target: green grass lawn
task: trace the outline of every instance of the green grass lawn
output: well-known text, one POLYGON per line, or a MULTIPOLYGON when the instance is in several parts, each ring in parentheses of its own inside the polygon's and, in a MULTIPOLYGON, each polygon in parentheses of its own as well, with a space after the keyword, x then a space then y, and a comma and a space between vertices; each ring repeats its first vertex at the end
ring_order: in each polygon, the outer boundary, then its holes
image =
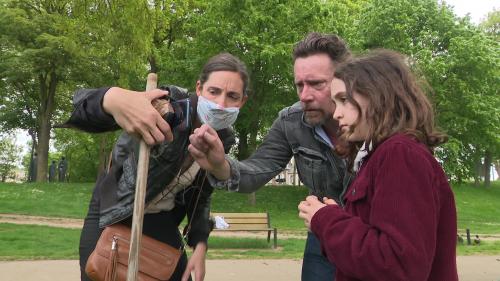
POLYGON ((458 227, 461 232, 465 232, 466 227, 470 229, 471 233, 500 234, 500 181, 495 181, 490 188, 476 187, 470 184, 458 185, 453 186, 458 216, 458 227))
MULTIPOLYGON (((79 230, 30 225, 19 225, 4 223, 0 223, 0 260, 22 260, 45 259, 78 259, 78 247, 80 232, 79 230)), ((302 258, 305 241, 304 239, 278 239, 278 249, 272 249, 272 242, 268 244, 266 238, 233 238, 209 237, 209 244, 208 259, 260 259, 264 258, 273 259, 298 259, 302 258)), ((472 246, 462 245, 457 246, 457 255, 494 254, 500 254, 500 241, 491 242, 489 241, 484 241, 479 245, 472 246)))
MULTIPOLYGON (((85 216, 93 187, 93 183, 65 184, 10 184, 0 183, 0 213, 24 214, 31 215, 76 218, 84 218, 85 216)), ((212 199, 212 211, 217 212, 269 212, 273 225, 281 230, 304 230, 303 223, 298 217, 297 204, 307 196, 307 191, 305 187, 282 186, 278 187, 263 187, 256 194, 256 206, 249 206, 248 201, 248 195, 220 190, 216 190, 212 199)))
MULTIPOLYGON (((0 183, 0 213, 27 214, 32 215, 66 217, 73 218, 84 218, 94 183, 46 184, 12 184, 0 183)), ((269 212, 272 224, 282 231, 304 231, 303 223, 298 217, 297 205, 307 194, 307 189, 303 187, 284 186, 274 187, 265 186, 256 193, 256 205, 251 207, 248 203, 248 195, 216 190, 212 200, 212 211, 217 212, 269 212)), ((491 188, 475 187, 469 184, 453 186, 458 214, 458 227, 462 233, 468 227, 472 233, 491 234, 500 234, 500 185, 500 181, 494 181, 491 188)))
POLYGON ((305 244, 305 239, 278 239, 278 245, 277 249, 272 249, 273 242, 267 243, 266 238, 247 238, 209 237, 209 244, 208 259, 257 259, 261 258, 278 259, 298 259, 302 258, 305 244))
POLYGON ((78 250, 80 230, 74 229, 68 229, 34 225, 21 225, 4 223, 0 223, 0 260, 21 260, 44 259, 78 259, 78 250))
MULTIPOLYGON (((272 243, 267 243, 266 239, 210 237, 210 245, 209 258, 301 258, 305 241, 301 239, 283 239, 282 233, 287 232, 303 235, 305 231, 303 223, 298 217, 297 205, 307 194, 307 189, 303 187, 281 186, 277 187, 263 187, 256 194, 256 206, 248 205, 248 195, 216 190, 212 199, 212 212, 269 212, 272 225, 278 228, 278 249, 272 249, 272 243)), ((77 218, 84 218, 93 187, 92 183, 74 184, 10 184, 0 183, 0 213, 20 214, 77 218)), ((77 258, 78 250, 79 230, 64 229, 40 226, 0 224, 0 260, 19 259, 42 259, 77 258)), ((457 206, 459 230, 462 234, 465 228, 469 228, 472 234, 500 234, 500 182, 497 181, 489 188, 466 185, 455 186, 453 189, 457 206)), ((458 255, 483 254, 500 254, 500 242, 483 241, 479 246, 460 245, 457 249, 458 255)))
MULTIPOLYGON (((0 223, 0 260, 22 260, 45 259, 78 259, 78 250, 80 231, 76 229, 68 229, 34 225, 21 225, 5 223, 0 223)), ((272 240, 269 244, 265 238, 232 238, 210 237, 209 241, 210 249, 208 257, 213 259, 236 258, 280 258, 297 259, 302 257, 305 241, 304 239, 278 239, 278 249, 272 249, 272 240)))
POLYGON ((500 241, 482 241, 480 245, 459 245, 457 248, 457 255, 475 255, 479 254, 484 255, 496 255, 500 254, 500 241))
POLYGON ((88 209, 88 205, 93 187, 92 183, 53 183, 47 184, 30 183, 20 184, 0 183, 0 213, 21 214, 43 216, 78 218, 84 218, 88 209))
POLYGON ((256 206, 249 206, 249 195, 231 192, 227 192, 222 190, 216 190, 212 199, 212 212, 269 212, 272 225, 281 231, 286 230, 291 230, 304 232, 305 228, 303 220, 299 219, 297 207, 300 201, 304 200, 309 191, 304 187, 284 186, 264 186, 256 192, 256 206))

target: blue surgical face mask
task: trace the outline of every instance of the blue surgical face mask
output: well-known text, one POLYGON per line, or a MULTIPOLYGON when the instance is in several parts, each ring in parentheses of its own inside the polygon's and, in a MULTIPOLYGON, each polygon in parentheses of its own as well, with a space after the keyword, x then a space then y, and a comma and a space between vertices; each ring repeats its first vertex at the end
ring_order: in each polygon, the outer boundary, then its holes
POLYGON ((233 107, 224 108, 213 102, 207 99, 200 95, 198 98, 197 113, 198 117, 203 124, 207 124, 215 130, 227 128, 233 125, 237 118, 239 112, 239 108, 233 107))

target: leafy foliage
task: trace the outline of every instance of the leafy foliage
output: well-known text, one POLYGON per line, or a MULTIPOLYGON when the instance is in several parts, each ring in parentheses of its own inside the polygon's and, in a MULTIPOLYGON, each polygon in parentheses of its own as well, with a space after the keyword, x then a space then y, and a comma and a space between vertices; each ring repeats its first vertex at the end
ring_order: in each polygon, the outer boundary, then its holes
POLYGON ((61 156, 65 156, 68 163, 68 179, 73 182, 87 182, 96 180, 100 172, 102 172, 108 162, 109 154, 112 148, 112 146, 117 137, 116 133, 96 134, 90 134, 73 130, 59 129, 54 132, 57 139, 55 146, 62 154, 61 156), (99 158, 104 156, 104 159, 99 158))
POLYGON ((438 125, 450 135, 450 142, 443 146, 437 153, 451 179, 458 181, 487 176, 477 166, 498 163, 500 156, 499 117, 499 69, 498 10, 494 10, 479 26, 472 25, 467 17, 458 18, 444 2, 435 0, 312 0, 261 0, 220 0, 207 2, 198 0, 150 0, 82 1, 0 0, 0 125, 3 131, 18 129, 28 130, 39 156, 39 168, 47 169, 49 138, 59 153, 70 159, 70 180, 92 180, 104 165, 115 134, 91 136, 68 130, 52 130, 54 125, 63 123, 72 111, 71 94, 76 88, 109 86, 114 85, 137 90, 143 90, 146 71, 151 70, 159 72, 160 84, 174 84, 193 89, 200 69, 209 57, 221 52, 229 52, 241 58, 248 66, 251 78, 249 101, 242 110, 235 127, 238 139, 237 156, 244 159, 257 147, 279 111, 297 100, 294 87, 291 53, 294 43, 312 31, 338 34, 346 40, 355 53, 374 48, 388 48, 397 50, 409 56, 409 62, 434 89, 429 94, 436 108, 438 125))
POLYGON ((322 1, 279 1, 275 0, 255 1, 244 1, 223 0, 201 6, 186 25, 187 36, 180 38, 173 47, 174 57, 168 57, 171 64, 166 68, 175 70, 167 71, 175 76, 177 72, 183 75, 190 72, 191 81, 195 81, 195 75, 207 59, 211 56, 221 52, 229 52, 241 58, 248 66, 251 79, 250 88, 251 92, 249 100, 241 111, 235 127, 239 142, 237 154, 239 158, 246 158, 256 147, 261 136, 265 134, 280 109, 291 104, 296 100, 296 96, 292 78, 291 52, 293 44, 302 38, 311 30, 318 30, 322 26, 321 13, 316 12, 321 9, 322 1))
POLYGON ((45 181, 50 132, 53 125, 53 115, 65 115, 60 110, 60 104, 69 104, 71 93, 68 89, 80 84, 108 83, 129 85, 129 75, 145 70, 142 58, 148 53, 150 40, 143 39, 151 34, 148 21, 148 8, 143 1, 117 1, 107 2, 95 1, 75 2, 62 0, 54 1, 18 0, 18 1, 1 1, 0 20, 0 50, 0 74, 3 96, 2 100, 5 105, 0 113, 0 120, 6 129, 20 128, 28 129, 37 143, 38 161, 38 181, 45 181))
POLYGON ((15 173, 16 163, 19 156, 20 150, 15 143, 13 138, 0 135, 0 179, 3 183, 9 178, 13 178, 15 173))
POLYGON ((422 0, 418 1, 396 0, 383 1, 373 0, 367 7, 360 21, 359 32, 364 48, 387 48, 397 50, 409 56, 413 67, 428 81, 433 90, 430 94, 435 106, 440 127, 450 135, 451 142, 438 151, 446 170, 453 180, 461 181, 476 176, 478 172, 475 168, 487 151, 498 158, 500 113, 500 97, 498 93, 499 77, 499 44, 472 25, 467 18, 461 19, 455 16, 448 6, 433 0, 422 0))
POLYGON ((495 9, 489 13, 488 14, 487 18, 480 24, 480 28, 487 34, 493 37, 496 41, 500 41, 500 10, 495 9))

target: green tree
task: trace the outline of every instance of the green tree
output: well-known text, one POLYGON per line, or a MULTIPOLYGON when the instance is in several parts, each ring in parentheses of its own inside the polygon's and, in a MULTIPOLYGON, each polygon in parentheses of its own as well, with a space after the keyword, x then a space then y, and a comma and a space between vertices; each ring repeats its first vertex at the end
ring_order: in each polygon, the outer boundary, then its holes
POLYGON ((456 36, 457 31, 456 24, 457 20, 450 7, 435 0, 419 0, 415 1, 407 0, 372 0, 366 6, 358 23, 359 36, 363 42, 362 49, 385 48, 390 48, 412 56, 416 56, 422 51, 431 51, 432 55, 437 55, 448 48, 450 39, 456 36))
POLYGON ((171 49, 172 55, 164 65, 169 77, 175 81, 182 81, 194 86, 195 76, 205 61, 211 56, 224 51, 229 52, 241 58, 248 66, 251 78, 250 91, 250 99, 241 111, 235 127, 238 140, 236 152, 238 158, 243 159, 252 153, 276 116, 279 110, 297 100, 295 89, 293 85, 291 55, 293 44, 304 37, 309 31, 319 30, 322 25, 321 5, 323 1, 281 1, 275 0, 255 1, 249 0, 245 1, 223 0, 203 5, 194 13, 185 27, 186 35, 178 39, 171 49), (178 78, 177 74, 181 74, 184 78, 178 78))
POLYGON ((152 24, 153 33, 152 38, 152 47, 151 52, 148 57, 151 72, 156 73, 163 72, 162 74, 170 74, 164 72, 166 70, 162 67, 172 56, 172 48, 177 39, 188 36, 186 27, 193 15, 197 13, 200 6, 199 1, 189 0, 170 0, 168 1, 160 0, 149 1, 149 12, 152 24))
POLYGON ((116 133, 94 134, 90 134, 74 130, 56 130, 56 135, 57 141, 55 145, 59 155, 55 160, 59 160, 60 156, 65 156, 68 164, 68 180, 72 182, 92 182, 96 180, 99 175, 106 167, 109 162, 109 156, 116 137, 116 133))
POLYGON ((293 79, 291 53, 294 43, 303 38, 308 32, 322 30, 324 26, 321 10, 326 1, 289 1, 267 0, 262 1, 248 0, 244 1, 228 0, 206 3, 200 2, 195 9, 184 17, 183 34, 170 46, 161 50, 163 67, 160 72, 171 81, 178 84, 193 87, 200 69, 209 57, 221 52, 229 52, 241 58, 247 65, 251 79, 250 86, 250 98, 240 113, 234 128, 238 142, 234 152, 239 159, 245 159, 254 151, 279 111, 297 100, 293 79))
POLYGON ((500 100, 498 93, 499 78, 498 67, 499 62, 498 43, 475 28, 465 25, 460 35, 452 38, 446 51, 434 56, 420 56, 420 66, 434 90, 433 100, 435 101, 439 124, 446 130, 453 142, 444 145, 447 151, 443 151, 444 155, 449 152, 458 158, 451 158, 447 154, 444 165, 448 173, 457 181, 474 178, 477 183, 484 178, 485 184, 489 185, 490 174, 485 174, 490 171, 491 162, 498 158, 500 139, 498 134, 499 130, 500 116, 499 112, 500 100))
POLYGON ((337 34, 343 38, 352 50, 356 51, 362 48, 363 42, 362 37, 359 36, 358 31, 359 27, 358 24, 364 12, 364 8, 369 4, 371 0, 330 0, 321 2, 320 9, 316 12, 321 16, 318 18, 319 24, 317 31, 329 33, 337 34))
MULTIPOLYGON (((489 13, 487 17, 484 21, 479 24, 480 28, 487 34, 491 36, 498 42, 500 39, 500 10, 495 9, 489 13)), ((492 155, 496 155, 497 156, 493 156, 493 161, 496 171, 497 175, 500 175, 500 156, 498 150, 497 151, 492 153, 492 155)))
POLYGON ((20 149, 15 143, 14 139, 11 137, 0 136, 0 178, 1 182, 5 182, 9 178, 13 178, 15 175, 15 170, 17 166, 16 163, 19 157, 20 149))
POLYGON ((142 1, 114 1, 110 2, 94 1, 64 1, 20 0, 16 1, 2 0, 0 12, 0 75, 4 107, 0 113, 0 119, 4 128, 8 130, 16 128, 28 129, 38 152, 38 166, 37 181, 45 181, 47 172, 46 166, 51 128, 54 122, 54 115, 64 116, 69 104, 71 89, 77 86, 115 82, 124 86, 129 86, 138 72, 145 73, 145 59, 150 42, 143 39, 151 35, 147 5, 142 1))
MULTIPOLYGON (((36 123, 31 125, 35 125, 37 139, 38 165, 37 181, 44 181, 46 177, 48 149, 50 132, 50 121, 56 105, 55 96, 58 84, 66 79, 67 66, 71 64, 71 59, 78 50, 74 42, 64 35, 66 28, 71 25, 71 20, 65 21, 65 16, 69 17, 71 11, 66 3, 62 2, 19 1, 2 3, 4 7, 0 15, 0 26, 2 26, 2 48, 6 50, 2 55, 3 67, 2 76, 11 84, 19 87, 8 87, 11 97, 20 96, 24 94, 31 95, 26 101, 34 101, 35 107, 29 109, 36 117, 36 123)), ((18 104, 18 99, 12 97, 10 100, 18 104)), ((28 102, 24 102, 27 107, 28 102)))
POLYGON ((499 100, 498 95, 498 43, 496 43, 470 23, 468 18, 457 18, 449 7, 434 0, 409 1, 405 0, 373 0, 366 8, 359 23, 359 34, 363 41, 363 48, 387 48, 397 50, 409 56, 412 67, 426 78, 433 90, 430 94, 438 115, 438 124, 449 134, 451 141, 438 151, 447 172, 453 180, 460 181, 479 174, 475 167, 485 159, 495 159, 498 149, 499 100))
POLYGON ((496 41, 500 41, 500 10, 494 9, 493 11, 489 12, 486 19, 480 23, 479 27, 487 34, 493 36, 496 41))

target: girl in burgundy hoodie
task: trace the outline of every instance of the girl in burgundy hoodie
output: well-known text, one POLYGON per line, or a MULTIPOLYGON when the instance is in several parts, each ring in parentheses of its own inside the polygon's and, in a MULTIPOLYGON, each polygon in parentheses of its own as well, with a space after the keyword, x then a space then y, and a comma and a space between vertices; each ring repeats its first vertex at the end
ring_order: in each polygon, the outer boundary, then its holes
POLYGON ((320 241, 323 252, 337 267, 336 281, 359 280, 453 281, 458 280, 456 265, 456 212, 453 194, 443 170, 432 154, 434 147, 446 141, 446 136, 435 129, 433 109, 425 94, 406 64, 404 58, 397 53, 386 50, 378 50, 352 60, 338 67, 331 85, 331 94, 336 106, 334 118, 338 120, 342 135, 350 144, 352 149, 348 157, 351 170, 356 176, 343 196, 344 204, 340 207, 334 200, 310 196, 299 204, 299 215, 320 241))

